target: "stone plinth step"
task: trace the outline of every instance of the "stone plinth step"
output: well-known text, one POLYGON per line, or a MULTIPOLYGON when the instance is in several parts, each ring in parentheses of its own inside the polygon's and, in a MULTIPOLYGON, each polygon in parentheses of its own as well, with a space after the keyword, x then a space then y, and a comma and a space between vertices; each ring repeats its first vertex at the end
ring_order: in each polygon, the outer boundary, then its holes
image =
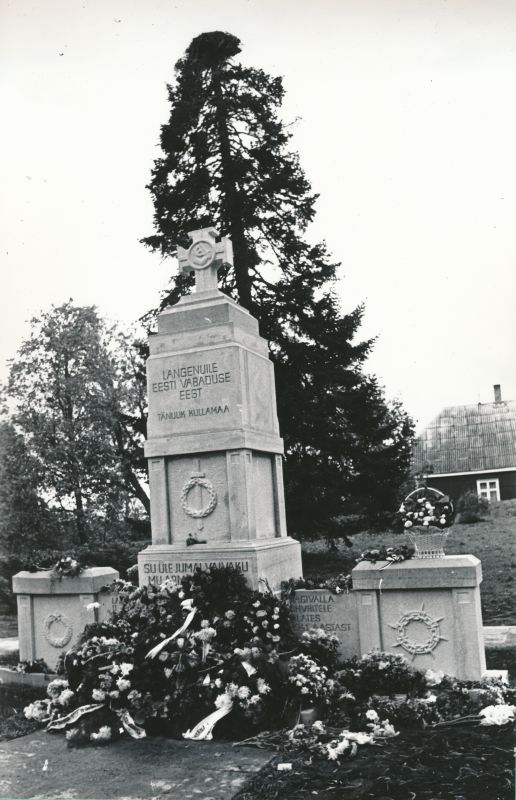
POLYGON ((516 626, 504 625, 506 626, 484 626, 483 628, 484 642, 486 647, 499 646, 512 646, 516 645, 516 626))

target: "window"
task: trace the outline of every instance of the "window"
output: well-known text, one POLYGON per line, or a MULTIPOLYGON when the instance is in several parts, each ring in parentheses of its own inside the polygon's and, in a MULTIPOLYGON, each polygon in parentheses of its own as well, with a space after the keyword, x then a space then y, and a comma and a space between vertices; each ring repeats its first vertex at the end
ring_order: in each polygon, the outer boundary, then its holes
POLYGON ((479 496, 485 499, 490 503, 500 501, 499 479, 491 479, 489 480, 477 480, 477 492, 479 496))

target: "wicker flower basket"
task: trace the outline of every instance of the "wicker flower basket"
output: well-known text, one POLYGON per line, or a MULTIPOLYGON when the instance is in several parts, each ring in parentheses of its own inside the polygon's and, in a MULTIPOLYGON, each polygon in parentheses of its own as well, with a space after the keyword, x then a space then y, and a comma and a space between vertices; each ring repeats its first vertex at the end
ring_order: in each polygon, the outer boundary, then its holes
POLYGON ((426 529, 421 527, 406 532, 409 539, 415 548, 414 558, 419 559, 429 559, 442 558, 445 556, 444 547, 448 534, 448 530, 441 530, 430 532, 426 529))

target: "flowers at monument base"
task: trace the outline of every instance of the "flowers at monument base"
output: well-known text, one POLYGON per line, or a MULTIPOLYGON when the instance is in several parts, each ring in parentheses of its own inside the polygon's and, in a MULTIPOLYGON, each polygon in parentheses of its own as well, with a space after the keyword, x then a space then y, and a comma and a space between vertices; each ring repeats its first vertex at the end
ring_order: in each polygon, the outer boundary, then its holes
POLYGON ((393 737, 400 728, 429 726, 471 715, 477 720, 506 719, 502 710, 479 716, 481 709, 491 706, 515 707, 516 691, 498 682, 463 682, 430 670, 425 674, 414 669, 401 655, 377 652, 338 663, 336 656, 336 638, 317 628, 297 637, 291 629, 288 598, 251 591, 240 573, 227 568, 192 575, 179 586, 168 584, 136 588, 119 581, 117 611, 109 621, 88 626, 81 641, 62 660, 60 676, 48 684, 47 697, 27 706, 26 717, 47 725, 48 730, 66 733, 69 745, 107 743, 122 736, 167 735, 197 739, 218 736, 239 740, 267 733, 280 738, 283 747, 310 741, 309 751, 319 757, 338 760, 352 756, 362 743, 393 737), (317 706, 322 720, 303 732, 297 725, 300 707, 317 706), (288 740, 287 730, 296 730, 288 740))
POLYGON ((303 653, 292 657, 288 665, 288 678, 290 685, 291 693, 300 701, 303 708, 321 704, 328 701, 334 689, 334 681, 329 676, 327 667, 319 664, 313 659, 303 653))
POLYGON ((300 646, 303 653, 314 659, 318 663, 332 669, 336 667, 338 661, 338 657, 339 638, 334 634, 330 634, 321 628, 315 628, 303 632, 300 637, 300 646))
POLYGON ((486 726, 491 725, 504 725, 515 720, 516 716, 516 706, 505 704, 500 704, 496 705, 491 705, 484 708, 480 711, 480 715, 482 718, 480 725, 486 726))

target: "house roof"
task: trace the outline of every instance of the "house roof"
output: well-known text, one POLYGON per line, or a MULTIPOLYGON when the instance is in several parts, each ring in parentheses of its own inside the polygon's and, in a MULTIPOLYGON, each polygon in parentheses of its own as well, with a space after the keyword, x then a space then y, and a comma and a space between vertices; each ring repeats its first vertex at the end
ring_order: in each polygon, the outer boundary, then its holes
POLYGON ((430 471, 436 474, 443 474, 473 471, 486 471, 498 469, 516 468, 516 400, 501 402, 449 407, 444 409, 428 426, 415 441, 413 464, 414 473, 427 472, 427 464, 431 467, 430 471))

